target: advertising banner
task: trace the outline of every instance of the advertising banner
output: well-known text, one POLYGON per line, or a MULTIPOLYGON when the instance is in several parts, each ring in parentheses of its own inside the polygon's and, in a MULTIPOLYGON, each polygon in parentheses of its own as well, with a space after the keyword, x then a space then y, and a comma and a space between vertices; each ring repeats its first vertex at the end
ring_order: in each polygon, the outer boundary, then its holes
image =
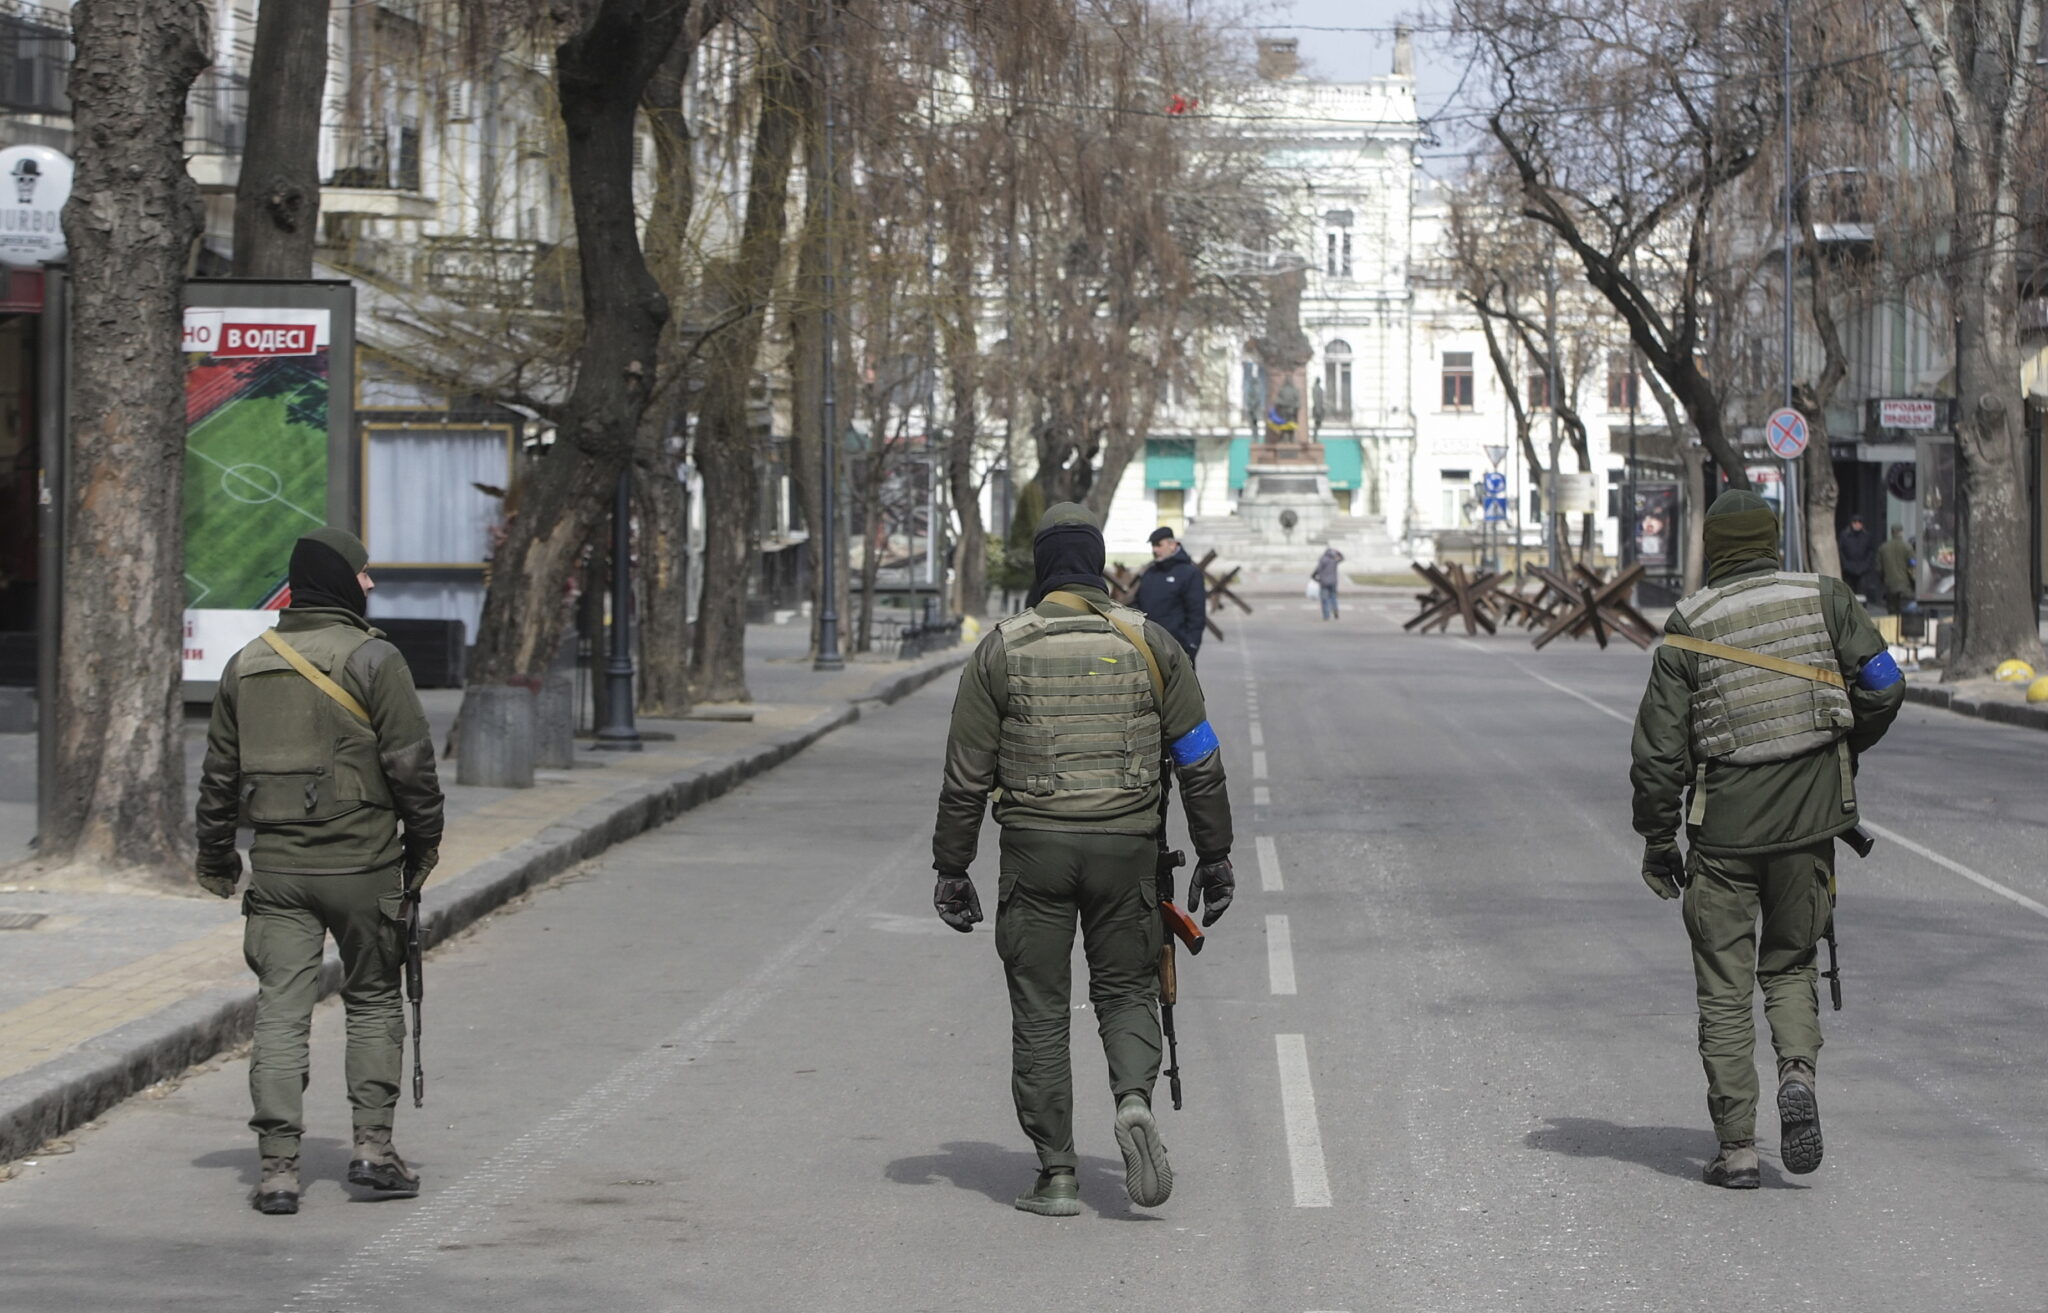
MULTIPOLYGON (((248 304, 188 305, 184 320, 187 440, 184 493, 187 589, 183 679, 189 684, 216 681, 227 658, 275 621, 275 613, 290 604, 287 576, 292 545, 304 532, 332 523, 348 526, 348 514, 335 515, 335 439, 349 434, 350 361, 335 351, 337 319, 348 318, 346 292, 338 308, 263 303, 269 290, 285 301, 333 299, 327 287, 243 286, 248 304)), ((201 300, 199 284, 187 302, 201 300)))
POLYGON ((1636 561, 1652 572, 1670 571, 1679 567, 1678 521, 1679 489, 1677 483, 1644 483, 1637 485, 1635 495, 1634 522, 1636 537, 1636 561))

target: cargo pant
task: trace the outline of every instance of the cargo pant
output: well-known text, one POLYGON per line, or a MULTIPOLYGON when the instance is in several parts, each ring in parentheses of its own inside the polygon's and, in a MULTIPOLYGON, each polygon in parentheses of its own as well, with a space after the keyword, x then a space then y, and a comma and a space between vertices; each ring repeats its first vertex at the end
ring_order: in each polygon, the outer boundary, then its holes
POLYGON ((1760 1089, 1755 1064, 1754 992, 1761 984, 1766 1018, 1779 1067, 1792 1060, 1814 1065, 1822 1043, 1818 1013, 1816 948, 1830 922, 1834 840, 1778 854, 1738 857, 1691 853, 1682 913, 1693 948, 1699 1015, 1699 1048, 1707 1079, 1709 1113, 1720 1141, 1753 1140, 1760 1089))
POLYGON ((1162 1062, 1157 973, 1163 934, 1156 891, 1157 842, 1149 836, 1008 829, 1003 833, 995 944, 1007 974, 1013 1025, 1013 1095, 1021 1128, 1033 1142, 1043 1168, 1076 1170, 1070 1047, 1070 966, 1076 921, 1080 924, 1089 972, 1089 994, 1116 1099, 1135 1091, 1149 1098, 1162 1062))
POLYGON ((249 1125, 259 1138, 259 1152, 266 1156, 296 1156, 303 1131, 303 1095, 308 1080, 310 1023, 317 998, 325 935, 334 935, 342 965, 341 995, 346 1013, 345 1080, 355 1128, 391 1126, 400 1086, 405 1030, 401 984, 404 956, 400 868, 396 865, 379 871, 342 875, 294 875, 254 871, 244 898, 246 960, 260 981, 248 1078, 254 1111, 249 1125))

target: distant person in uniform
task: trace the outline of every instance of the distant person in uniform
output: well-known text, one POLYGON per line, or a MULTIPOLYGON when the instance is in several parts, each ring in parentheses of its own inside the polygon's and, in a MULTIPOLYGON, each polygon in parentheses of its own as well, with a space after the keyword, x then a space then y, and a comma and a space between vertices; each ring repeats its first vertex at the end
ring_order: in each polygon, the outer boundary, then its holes
POLYGON ((1207 624, 1205 583, 1201 572, 1169 527, 1161 526, 1149 538, 1155 561, 1140 575, 1134 606, 1178 641, 1192 662, 1197 657, 1207 624))
POLYGON ((1907 604, 1915 595, 1914 567, 1917 563, 1911 545, 1906 541, 1903 525, 1891 527, 1889 539, 1878 549, 1877 558, 1886 606, 1891 615, 1902 615, 1907 604))
POLYGON ((236 843, 237 824, 253 828, 250 879, 242 897, 245 958, 260 980, 249 1073, 262 1176, 252 1203, 263 1214, 297 1213, 304 1090, 309 1079, 309 1033, 327 935, 339 949, 346 1028, 345 1075, 354 1128, 348 1182, 387 1195, 415 1196, 421 1184, 391 1143, 405 1035, 401 990, 404 891, 425 880, 437 862, 444 817, 432 736, 405 659, 366 621, 367 549, 353 534, 322 527, 297 540, 288 566, 291 600, 275 627, 228 660, 213 705, 197 806, 198 882, 217 897, 233 897, 243 870, 236 843))
POLYGON ((1680 601, 1667 621, 1635 722, 1632 771, 1634 827, 1645 841, 1641 878, 1662 899, 1681 898, 1695 968, 1699 1049, 1708 1085, 1707 1108, 1721 1147, 1703 1173, 1707 1184, 1753 1190, 1761 1183, 1755 1133, 1760 1094, 1755 1061, 1754 997, 1760 985, 1777 1068, 1781 1161, 1793 1175, 1815 1171, 1823 1158, 1816 1071, 1821 1047, 1815 951, 1833 919, 1834 841, 1857 825, 1856 760, 1884 735, 1904 702, 1903 675, 1845 580, 1780 569, 1778 514, 1753 491, 1731 490, 1717 498, 1702 522, 1708 585, 1680 601), (1677 834, 1682 822, 1690 850, 1681 856, 1677 834))
POLYGON ((1877 596, 1877 587, 1873 577, 1877 565, 1878 543, 1876 537, 1868 528, 1861 514, 1851 515, 1848 525, 1838 537, 1841 576, 1859 595, 1874 601, 1877 596))
POLYGON ((1337 591, 1340 575, 1339 567, 1345 556, 1332 545, 1326 548, 1310 577, 1317 586, 1321 607, 1322 620, 1337 620, 1339 613, 1337 591))

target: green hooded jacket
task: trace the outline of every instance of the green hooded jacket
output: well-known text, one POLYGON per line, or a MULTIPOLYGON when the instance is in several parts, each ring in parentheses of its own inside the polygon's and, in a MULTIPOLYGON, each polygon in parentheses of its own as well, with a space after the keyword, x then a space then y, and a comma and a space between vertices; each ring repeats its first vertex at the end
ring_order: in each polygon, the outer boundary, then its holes
MULTIPOLYGON (((1839 747, 1832 745, 1785 760, 1740 766, 1717 758, 1706 762, 1704 815, 1698 825, 1687 825, 1689 843, 1708 855, 1758 855, 1796 849, 1844 833, 1858 821, 1854 798, 1844 799, 1839 747)), ((1697 779, 1690 722, 1692 698, 1699 681, 1699 655, 1663 643, 1655 651, 1651 672, 1634 725, 1631 773, 1634 827, 1651 846, 1673 844, 1697 779)), ((1904 680, 1876 692, 1856 686, 1856 672, 1887 648, 1850 586, 1836 577, 1821 577, 1821 602, 1828 633, 1847 684, 1854 723, 1845 740, 1852 761, 1882 738, 1904 702, 1904 680)), ((1775 514, 1751 492, 1729 492, 1716 501, 1704 524, 1710 561, 1709 584, 1718 586, 1778 570, 1775 514)), ((1664 628, 1667 634, 1691 635, 1680 613, 1675 610, 1664 628)))

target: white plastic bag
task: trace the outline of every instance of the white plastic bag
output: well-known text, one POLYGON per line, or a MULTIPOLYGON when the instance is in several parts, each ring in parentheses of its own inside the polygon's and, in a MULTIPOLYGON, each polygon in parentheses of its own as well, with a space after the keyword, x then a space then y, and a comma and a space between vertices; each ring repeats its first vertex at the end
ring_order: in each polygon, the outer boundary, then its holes
POLYGON ((1312 576, 1305 588, 1305 597, 1309 600, 1320 600, 1320 586, 1312 576))

